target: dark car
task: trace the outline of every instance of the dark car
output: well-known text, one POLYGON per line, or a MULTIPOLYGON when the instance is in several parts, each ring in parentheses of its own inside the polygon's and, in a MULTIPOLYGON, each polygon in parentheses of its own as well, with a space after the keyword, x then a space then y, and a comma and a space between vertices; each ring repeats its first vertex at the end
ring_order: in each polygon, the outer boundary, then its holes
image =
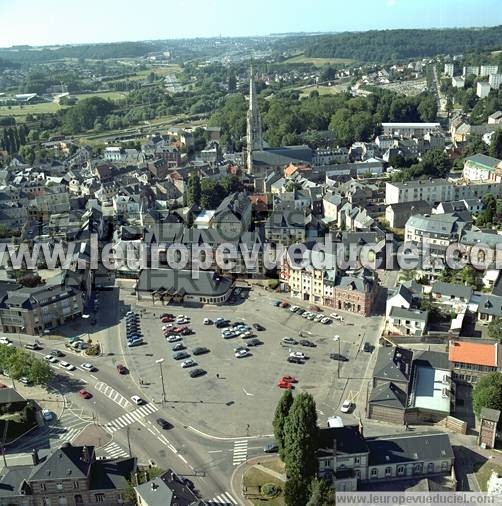
POLYGON ((216 323, 216 327, 219 328, 225 328, 230 326, 229 321, 225 320, 226 321, 220 321, 216 323))
POLYGON ((192 349, 192 354, 195 355, 195 356, 204 354, 209 353, 210 350, 208 348, 204 347, 197 347, 192 349))
POLYGON ((119 374, 126 374, 128 373, 128 369, 123 365, 118 363, 116 367, 119 374))
POLYGON ((299 341, 300 345, 307 347, 316 347, 317 345, 313 342, 309 340, 305 339, 302 339, 299 341))
POLYGON ((189 374, 193 378, 207 374, 206 373, 206 371, 200 368, 195 368, 197 369, 192 369, 189 374))
POLYGON ((305 309, 301 308, 298 308, 295 312, 296 314, 301 315, 305 312, 305 309))
POLYGON ((179 342, 173 345, 172 351, 181 351, 186 349, 183 343, 181 342, 179 342))
POLYGON ((348 358, 340 354, 336 353, 332 353, 328 356, 330 356, 330 359, 344 362, 348 361, 348 358))
POLYGON ((49 354, 55 357, 63 357, 65 356, 64 353, 58 350, 51 350, 49 354))
POLYGON ((246 345, 251 347, 254 346, 258 346, 264 343, 259 339, 254 337, 246 341, 246 345))
POLYGON ((368 342, 365 342, 363 346, 363 351, 371 353, 373 350, 374 348, 375 347, 368 342))
POLYGON ((295 356, 288 356, 287 361, 291 363, 302 364, 304 363, 304 360, 302 358, 295 356))
POLYGON ((263 451, 266 453, 277 453, 278 451, 278 447, 277 443, 273 442, 267 444, 263 447, 263 451))
POLYGON ((258 323, 253 323, 253 328, 254 326, 255 330, 260 331, 264 331, 266 330, 265 327, 258 323))
POLYGON ((181 352, 174 353, 173 356, 174 360, 182 360, 190 357, 190 354, 185 351, 179 351, 181 352))
POLYGON ((156 421, 157 425, 166 430, 171 428, 173 427, 171 423, 166 420, 162 418, 158 418, 156 421))
POLYGON ((181 332, 182 335, 191 335, 196 333, 191 329, 189 328, 184 328, 181 332))
POLYGON ((232 324, 232 327, 244 326, 245 324, 245 323, 241 321, 237 321, 232 324))

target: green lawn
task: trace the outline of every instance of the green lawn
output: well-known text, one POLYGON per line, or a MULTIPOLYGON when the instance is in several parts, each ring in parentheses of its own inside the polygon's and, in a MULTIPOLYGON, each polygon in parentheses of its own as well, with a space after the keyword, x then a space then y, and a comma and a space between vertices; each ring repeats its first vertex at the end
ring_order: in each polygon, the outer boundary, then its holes
POLYGON ((123 99, 127 96, 127 92, 119 91, 107 91, 103 92, 99 92, 71 95, 80 100, 87 98, 94 97, 98 97, 114 101, 123 99))
POLYGON ((476 477, 480 487, 481 491, 487 491, 487 484, 490 477, 492 473, 492 471, 496 471, 499 475, 502 475, 502 465, 496 464, 490 461, 486 461, 486 462, 482 464, 476 472, 476 477))
POLYGON ((7 116, 11 116, 15 117, 17 121, 23 121, 27 114, 33 114, 33 115, 46 113, 54 113, 65 107, 61 106, 56 103, 52 102, 48 103, 28 104, 24 105, 4 106, 0 106, 0 117, 7 116))
MULTIPOLYGON (((243 487, 248 487, 248 491, 257 491, 259 487, 265 484, 273 484, 277 486, 283 491, 285 483, 264 472, 253 467, 251 467, 245 474, 243 478, 243 487)), ((268 499, 262 496, 258 497, 250 494, 248 497, 251 502, 255 505, 280 506, 286 506, 282 492, 280 495, 272 499, 268 499)))
POLYGON ((335 86, 324 86, 320 85, 320 86, 313 85, 300 89, 302 96, 308 96, 311 91, 317 91, 321 95, 328 95, 337 94, 344 91, 346 88, 346 86, 337 85, 335 86))
POLYGON ((297 63, 299 64, 304 63, 308 63, 313 64, 317 66, 329 65, 338 64, 349 64, 353 62, 353 60, 345 58, 320 58, 308 57, 303 54, 297 55, 288 59, 283 62, 286 63, 297 63))

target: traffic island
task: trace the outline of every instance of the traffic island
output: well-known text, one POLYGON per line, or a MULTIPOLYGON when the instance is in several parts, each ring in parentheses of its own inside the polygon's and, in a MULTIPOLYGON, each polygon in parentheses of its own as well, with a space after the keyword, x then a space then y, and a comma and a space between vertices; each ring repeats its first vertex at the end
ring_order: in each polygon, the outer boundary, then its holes
POLYGON ((286 480, 284 465, 278 457, 256 462, 252 464, 244 471, 242 479, 242 495, 248 500, 250 504, 256 505, 285 506, 284 493, 284 488, 286 480))

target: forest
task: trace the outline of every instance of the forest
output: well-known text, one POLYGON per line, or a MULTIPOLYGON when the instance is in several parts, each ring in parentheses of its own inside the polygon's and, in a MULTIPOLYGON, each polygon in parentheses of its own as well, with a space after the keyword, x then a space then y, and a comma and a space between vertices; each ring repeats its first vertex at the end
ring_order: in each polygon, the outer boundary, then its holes
POLYGON ((348 32, 304 38, 297 41, 304 44, 303 50, 305 55, 309 57, 338 58, 346 58, 366 62, 386 62, 424 57, 431 57, 440 54, 462 54, 500 48, 499 44, 502 37, 502 25, 487 28, 429 29, 413 29, 375 30, 364 32, 348 32))

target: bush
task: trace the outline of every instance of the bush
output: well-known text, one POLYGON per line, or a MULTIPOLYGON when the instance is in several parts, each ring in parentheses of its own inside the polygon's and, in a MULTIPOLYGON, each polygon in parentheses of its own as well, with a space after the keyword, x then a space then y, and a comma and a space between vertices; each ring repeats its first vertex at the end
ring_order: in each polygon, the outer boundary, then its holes
POLYGON ((96 345, 90 345, 85 351, 86 355, 91 356, 96 356, 100 354, 100 345, 98 344, 94 344, 96 345))
POLYGON ((278 486, 272 483, 265 483, 261 488, 261 494, 266 497, 269 498, 273 498, 278 496, 281 492, 281 488, 278 486))
POLYGON ((278 279, 272 279, 268 281, 268 285, 270 289, 275 289, 279 286, 280 282, 278 279))

